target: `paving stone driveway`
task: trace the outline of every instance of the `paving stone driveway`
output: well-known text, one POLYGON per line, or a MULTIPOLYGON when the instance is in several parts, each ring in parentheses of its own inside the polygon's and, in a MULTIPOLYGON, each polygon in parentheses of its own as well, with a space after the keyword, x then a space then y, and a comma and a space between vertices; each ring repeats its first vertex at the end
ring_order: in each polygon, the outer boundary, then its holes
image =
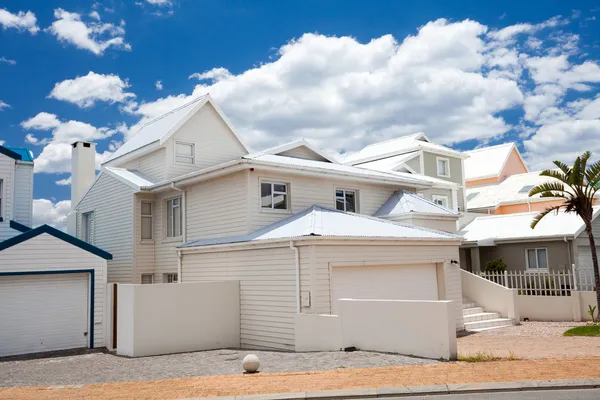
POLYGON ((72 385, 92 383, 135 381, 142 381, 199 376, 237 374, 242 372, 241 363, 244 356, 250 353, 257 354, 261 362, 261 372, 288 372, 380 367, 389 366, 402 366, 439 363, 434 360, 428 360, 397 355, 358 351, 346 353, 342 352, 291 353, 283 352, 222 350, 210 351, 130 359, 102 353, 21 361, 0 362, 0 387, 21 386, 72 385))

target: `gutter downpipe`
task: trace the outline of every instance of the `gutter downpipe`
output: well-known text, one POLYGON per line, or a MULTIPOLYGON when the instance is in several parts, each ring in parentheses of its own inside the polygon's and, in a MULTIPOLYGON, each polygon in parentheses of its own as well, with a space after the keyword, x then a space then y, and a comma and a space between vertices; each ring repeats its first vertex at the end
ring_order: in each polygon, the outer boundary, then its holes
MULTIPOLYGON (((171 183, 171 188, 181 193, 182 193, 182 203, 181 207, 182 219, 182 229, 183 243, 187 243, 187 230, 186 207, 186 191, 182 189, 177 187, 172 181, 171 183)), ((182 278, 182 254, 181 250, 177 250, 177 254, 178 264, 177 266, 178 270, 178 277, 177 282, 181 284, 182 278)))
POLYGON ((295 248, 293 241, 290 241, 290 249, 294 251, 295 253, 295 268, 296 290, 296 311, 299 315, 300 313, 300 269, 299 254, 299 250, 296 246, 295 248))

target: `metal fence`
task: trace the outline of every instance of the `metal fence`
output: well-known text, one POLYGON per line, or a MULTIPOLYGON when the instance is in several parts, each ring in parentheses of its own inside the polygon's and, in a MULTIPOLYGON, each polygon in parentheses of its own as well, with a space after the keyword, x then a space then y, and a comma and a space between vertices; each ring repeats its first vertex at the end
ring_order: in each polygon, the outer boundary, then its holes
POLYGON ((594 291, 594 277, 592 271, 588 270, 579 270, 573 266, 571 271, 550 272, 548 271, 515 271, 493 272, 483 272, 479 275, 486 279, 511 289, 517 289, 519 295, 547 296, 570 296, 572 290, 587 291, 594 291))

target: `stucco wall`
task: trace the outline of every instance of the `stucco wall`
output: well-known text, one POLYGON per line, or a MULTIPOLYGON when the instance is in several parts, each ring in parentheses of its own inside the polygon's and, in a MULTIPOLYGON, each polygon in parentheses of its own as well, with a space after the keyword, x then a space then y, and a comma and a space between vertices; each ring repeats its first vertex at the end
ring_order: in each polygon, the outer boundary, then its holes
POLYGON ((484 269, 487 262, 494 259, 502 258, 506 264, 509 271, 522 271, 526 270, 526 249, 533 248, 546 248, 547 250, 549 269, 552 271, 570 271, 572 263, 569 258, 568 246, 571 247, 571 242, 565 242, 561 240, 560 241, 532 242, 501 244, 494 246, 489 246, 479 247, 480 258, 481 262, 481 268, 484 269))
POLYGON ((225 282, 165 284, 147 285, 136 285, 122 284, 118 286, 118 327, 117 354, 134 357, 234 347, 238 348, 240 344, 240 322, 239 281, 227 281, 225 282))

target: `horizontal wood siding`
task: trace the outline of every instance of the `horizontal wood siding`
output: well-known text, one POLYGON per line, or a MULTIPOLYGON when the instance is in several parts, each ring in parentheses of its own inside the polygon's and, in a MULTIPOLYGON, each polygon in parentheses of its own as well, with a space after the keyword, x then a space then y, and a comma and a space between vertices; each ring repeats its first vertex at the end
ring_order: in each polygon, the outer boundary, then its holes
POLYGON ((400 186, 382 185, 376 185, 344 181, 345 180, 323 179, 283 174, 254 172, 250 174, 248 193, 249 197, 249 208, 251 232, 287 217, 291 214, 277 213, 260 210, 260 180, 290 183, 290 190, 291 213, 298 213, 310 207, 314 204, 335 209, 335 188, 341 188, 358 190, 359 194, 358 206, 360 214, 373 215, 392 194, 395 190, 406 189, 400 186))
POLYGON ((247 153, 243 147, 215 110, 212 105, 206 104, 181 127, 165 144, 167 177, 172 178, 197 170, 202 169, 239 158, 247 153), (185 142, 194 143, 195 153, 195 164, 175 164, 174 159, 174 143, 177 139, 185 142))
POLYGON ((33 164, 23 164, 17 163, 15 166, 15 185, 14 200, 15 202, 13 219, 18 222, 27 226, 32 226, 33 179, 33 164))
POLYGON ((164 180, 166 176, 165 170, 166 170, 166 148, 161 148, 153 152, 135 159, 119 166, 119 167, 139 171, 146 176, 156 182, 164 180))
POLYGON ((94 211, 94 245, 112 254, 114 259, 108 261, 108 282, 131 283, 133 263, 133 189, 107 174, 102 174, 79 204, 77 211, 77 237, 81 237, 81 214, 90 211, 94 211))
POLYGON ((13 218, 13 203, 14 195, 15 163, 14 159, 3 154, 0 154, 0 178, 3 182, 2 205, 2 209, 0 209, 0 214, 6 222, 7 221, 13 218))
POLYGON ((104 314, 104 296, 106 284, 106 261, 101 258, 61 240, 47 234, 43 234, 4 250, 0 252, 0 271, 6 272, 80 269, 92 269, 96 271, 95 277, 94 300, 94 343, 96 347, 104 347, 103 331, 102 327, 104 314))
POLYGON ((187 241, 205 238, 210 238, 242 234, 247 233, 248 228, 247 221, 247 197, 248 175, 247 171, 242 171, 188 187, 186 194, 187 198, 187 241))
POLYGON ((20 234, 21 232, 18 231, 11 228, 10 227, 10 223, 8 220, 4 220, 6 221, 0 222, 0 242, 7 239, 20 234))
POLYGON ((296 313, 295 288, 295 271, 294 252, 286 247, 280 248, 233 251, 226 251, 218 253, 188 254, 183 255, 182 272, 184 282, 240 280, 241 322, 241 344, 242 348, 294 350, 294 317, 296 313))

